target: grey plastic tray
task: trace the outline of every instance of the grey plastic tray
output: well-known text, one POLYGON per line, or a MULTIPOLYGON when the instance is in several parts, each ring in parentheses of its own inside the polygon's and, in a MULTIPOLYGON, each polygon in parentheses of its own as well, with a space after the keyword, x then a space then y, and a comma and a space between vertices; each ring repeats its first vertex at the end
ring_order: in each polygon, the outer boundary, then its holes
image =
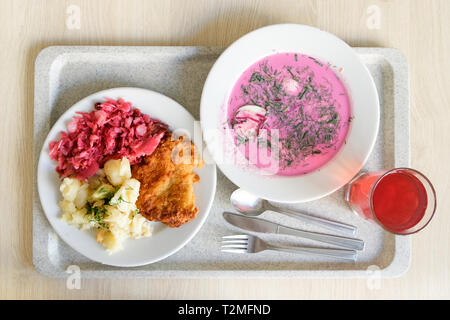
MULTIPOLYGON (((108 277, 119 278, 128 277, 177 278, 214 277, 372 277, 375 271, 378 277, 390 277, 399 276, 408 269, 410 262, 410 239, 406 236, 397 236, 384 232, 381 228, 354 215, 344 203, 342 189, 319 201, 289 206, 303 209, 311 213, 358 225, 358 237, 366 241, 366 249, 359 255, 356 263, 343 263, 324 258, 313 258, 305 256, 273 252, 246 255, 220 253, 218 241, 222 235, 241 232, 225 223, 221 215, 223 211, 232 209, 228 200, 231 193, 236 187, 219 171, 217 190, 212 208, 206 223, 192 241, 175 254, 162 261, 150 265, 133 268, 116 268, 93 262, 73 250, 58 237, 48 223, 39 201, 36 184, 36 169, 39 153, 46 135, 53 124, 64 111, 85 96, 107 88, 129 86, 146 88, 160 92, 176 100, 192 113, 195 118, 199 119, 199 105, 203 84, 210 69, 224 48, 194 47, 133 47, 55 46, 44 49, 37 58, 35 68, 34 145, 35 167, 33 225, 33 262, 38 271, 50 277, 65 277, 67 267, 71 265, 79 266, 83 277, 108 277)), ((409 79, 407 63, 403 55, 394 49, 378 48, 355 48, 374 78, 381 101, 381 128, 377 142, 365 169, 370 170, 403 166, 409 166, 409 79)), ((302 227, 317 231, 325 231, 305 226, 295 220, 266 212, 263 217, 295 227, 302 227)), ((265 239, 282 243, 318 245, 290 237, 264 235, 265 239)))

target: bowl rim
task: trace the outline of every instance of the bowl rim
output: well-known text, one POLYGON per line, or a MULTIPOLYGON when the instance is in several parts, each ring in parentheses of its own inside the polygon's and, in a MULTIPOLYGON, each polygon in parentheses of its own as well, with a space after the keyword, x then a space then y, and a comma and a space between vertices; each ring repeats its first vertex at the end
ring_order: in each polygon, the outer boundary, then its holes
MULTIPOLYGON (((380 103, 375 83, 366 65, 362 62, 360 58, 349 45, 335 35, 311 26, 296 24, 276 24, 263 27, 252 31, 239 38, 223 51, 212 67, 206 79, 202 93, 200 107, 200 119, 202 131, 208 149, 213 158, 223 173, 235 184, 242 188, 242 179, 231 176, 229 170, 223 165, 217 161, 217 157, 205 134, 212 126, 211 121, 207 122, 207 117, 208 108, 216 109, 228 105, 228 100, 229 94, 235 82, 227 85, 226 92, 223 100, 220 105, 216 105, 216 100, 212 108, 207 95, 218 72, 219 68, 223 68, 222 64, 226 64, 231 52, 242 50, 241 46, 245 46, 247 42, 253 40, 261 34, 267 34, 273 32, 279 32, 283 31, 315 33, 319 34, 332 44, 339 45, 352 60, 353 66, 363 75, 367 91, 370 93, 374 108, 372 121, 374 124, 372 127, 369 140, 360 156, 360 161, 355 165, 353 170, 348 170, 352 174, 347 174, 345 179, 324 191, 308 197, 292 196, 287 197, 272 196, 266 193, 262 196, 266 199, 279 202, 292 203, 306 202, 318 199, 327 196, 342 187, 356 175, 367 161, 375 145, 376 139, 378 134, 380 121, 380 103)), ((284 176, 276 175, 277 181, 290 180, 297 180, 321 171, 322 172, 334 162, 346 147, 342 145, 334 157, 319 168, 305 175, 289 176, 284 176)), ((353 99, 351 82, 344 76, 338 75, 344 84, 350 99, 351 111, 353 117, 355 108, 353 99)), ((286 50, 268 49, 264 49, 265 53, 258 56, 255 55, 251 63, 247 63, 247 68, 253 63, 264 57, 277 53, 289 52, 286 50)), ((347 134, 346 141, 352 136, 354 121, 352 123, 347 134)), ((240 73, 234 76, 235 79, 247 69, 241 68, 240 73)), ((247 187, 246 189, 253 193, 257 193, 247 187)), ((318 59, 324 59, 321 56, 315 55, 318 59)), ((325 58, 325 62, 333 62, 325 58)), ((303 54, 310 54, 303 52, 296 51, 303 54)))

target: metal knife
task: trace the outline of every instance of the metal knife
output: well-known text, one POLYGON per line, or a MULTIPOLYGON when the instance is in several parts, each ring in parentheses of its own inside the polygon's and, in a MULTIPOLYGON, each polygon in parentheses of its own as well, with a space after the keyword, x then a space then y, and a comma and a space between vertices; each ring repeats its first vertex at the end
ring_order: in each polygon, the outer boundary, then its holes
POLYGON ((357 250, 364 250, 364 241, 360 239, 352 238, 320 233, 312 232, 288 227, 263 219, 254 217, 250 217, 229 212, 224 212, 223 216, 226 221, 231 224, 242 229, 256 232, 267 233, 282 234, 296 236, 308 239, 326 243, 357 250))

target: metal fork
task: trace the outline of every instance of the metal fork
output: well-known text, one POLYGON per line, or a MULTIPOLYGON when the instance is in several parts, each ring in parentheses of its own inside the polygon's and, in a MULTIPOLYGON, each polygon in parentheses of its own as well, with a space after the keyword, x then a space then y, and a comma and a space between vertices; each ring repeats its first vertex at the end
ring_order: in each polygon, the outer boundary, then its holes
POLYGON ((257 253, 266 250, 270 250, 304 254, 309 255, 318 255, 336 258, 346 260, 355 261, 357 254, 355 250, 321 248, 313 247, 289 246, 276 246, 268 243, 255 236, 243 234, 241 235, 222 236, 222 245, 221 250, 222 252, 241 253, 257 253))

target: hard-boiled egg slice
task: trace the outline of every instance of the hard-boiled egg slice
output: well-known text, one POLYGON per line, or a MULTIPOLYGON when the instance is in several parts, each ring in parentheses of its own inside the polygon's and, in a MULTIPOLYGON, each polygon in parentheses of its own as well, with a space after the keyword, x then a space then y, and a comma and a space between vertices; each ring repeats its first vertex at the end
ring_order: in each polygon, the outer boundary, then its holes
POLYGON ((266 119, 266 110, 260 106, 252 105, 246 105, 239 108, 235 114, 233 121, 233 128, 236 134, 242 138, 247 139, 257 136, 259 129, 266 119))

